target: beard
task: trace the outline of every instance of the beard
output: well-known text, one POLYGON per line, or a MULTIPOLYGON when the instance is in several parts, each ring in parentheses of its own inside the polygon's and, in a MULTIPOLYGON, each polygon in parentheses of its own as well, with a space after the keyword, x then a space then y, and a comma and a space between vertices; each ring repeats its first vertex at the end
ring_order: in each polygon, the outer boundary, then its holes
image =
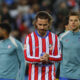
POLYGON ((4 37, 2 36, 0 36, 0 40, 4 40, 4 37))
POLYGON ((78 27, 77 27, 73 29, 74 32, 78 30, 80 28, 78 27))
POLYGON ((48 30, 42 29, 37 29, 38 33, 42 36, 45 36, 48 30))

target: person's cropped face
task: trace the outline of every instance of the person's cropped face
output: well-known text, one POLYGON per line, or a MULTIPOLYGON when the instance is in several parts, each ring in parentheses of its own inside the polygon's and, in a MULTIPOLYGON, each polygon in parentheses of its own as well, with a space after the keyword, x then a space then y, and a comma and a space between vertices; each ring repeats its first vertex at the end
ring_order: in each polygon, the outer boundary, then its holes
POLYGON ((49 24, 48 19, 42 19, 38 18, 36 22, 37 30, 38 31, 41 36, 42 34, 42 36, 46 34, 46 33, 49 28, 49 24))
POLYGON ((2 9, 4 14, 8 13, 8 8, 7 7, 3 7, 3 9, 2 9))
POLYGON ((70 16, 69 19, 69 25, 73 31, 74 30, 75 30, 79 28, 79 23, 80 25, 79 21, 80 23, 79 18, 78 16, 70 16))
POLYGON ((0 28, 0 37, 1 37, 7 34, 7 31, 4 29, 0 28))

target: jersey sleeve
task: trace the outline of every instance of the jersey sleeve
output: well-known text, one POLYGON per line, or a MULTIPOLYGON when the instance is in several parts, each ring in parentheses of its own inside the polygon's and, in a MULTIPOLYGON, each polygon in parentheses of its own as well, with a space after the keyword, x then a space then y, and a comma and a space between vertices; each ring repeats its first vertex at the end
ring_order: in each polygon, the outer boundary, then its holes
POLYGON ((24 52, 22 44, 18 41, 17 42, 17 46, 18 44, 17 51, 17 55, 19 62, 19 80, 24 80, 25 72, 25 61, 24 56, 24 52))
POLYGON ((24 52, 25 60, 29 63, 39 63, 40 62, 40 58, 39 57, 35 57, 34 55, 31 54, 33 53, 32 48, 33 48, 31 44, 32 43, 30 38, 31 37, 27 36, 24 43, 24 52))
POLYGON ((55 36, 55 45, 53 54, 49 56, 49 61, 54 61, 52 62, 57 61, 61 61, 62 59, 61 49, 60 42, 56 34, 55 36))

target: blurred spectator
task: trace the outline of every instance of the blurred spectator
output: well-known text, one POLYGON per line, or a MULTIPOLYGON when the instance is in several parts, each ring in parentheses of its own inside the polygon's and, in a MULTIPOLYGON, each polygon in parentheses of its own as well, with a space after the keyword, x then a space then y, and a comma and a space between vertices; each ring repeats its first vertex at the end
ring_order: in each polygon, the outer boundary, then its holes
POLYGON ((15 1, 16 0, 4 0, 2 1, 8 5, 8 6, 12 5, 15 1))
POLYGON ((30 8, 30 6, 28 4, 28 0, 19 0, 18 10, 19 12, 25 14, 23 13, 28 13, 30 8))
POLYGON ((12 19, 9 13, 8 6, 4 4, 2 6, 2 22, 10 23, 9 22, 11 23, 12 21, 12 19))
POLYGON ((67 23, 66 19, 65 18, 68 14, 69 11, 67 7, 65 2, 62 2, 59 6, 56 16, 56 20, 54 26, 55 26, 56 34, 59 34, 63 32, 65 28, 64 26, 66 22, 67 23))
POLYGON ((16 24, 18 28, 18 30, 21 24, 22 18, 22 14, 20 12, 16 17, 16 24))
POLYGON ((24 20, 23 19, 19 28, 21 38, 21 42, 24 43, 24 42, 26 35, 30 33, 29 29, 25 24, 24 20))
POLYGON ((33 4, 30 9, 29 12, 30 13, 24 14, 23 18, 25 21, 26 26, 30 28, 32 32, 33 27, 33 23, 32 25, 33 20, 35 17, 36 13, 40 10, 40 6, 36 3, 37 4, 33 4))
POLYGON ((75 0, 67 0, 67 5, 71 11, 79 11, 79 5, 77 1, 75 0))
POLYGON ((8 8, 10 9, 9 12, 12 18, 16 18, 19 13, 17 7, 18 7, 18 3, 13 3, 15 4, 11 4, 13 5, 8 8))

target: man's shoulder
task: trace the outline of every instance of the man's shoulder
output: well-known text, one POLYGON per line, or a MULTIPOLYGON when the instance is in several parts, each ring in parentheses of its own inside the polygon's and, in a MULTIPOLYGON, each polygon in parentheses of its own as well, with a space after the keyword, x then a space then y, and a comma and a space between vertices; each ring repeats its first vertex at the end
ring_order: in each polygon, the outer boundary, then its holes
POLYGON ((70 32, 71 31, 67 31, 62 33, 59 35, 60 40, 62 40, 62 38, 63 38, 69 34, 70 32))
POLYGON ((13 44, 17 47, 20 45, 22 45, 22 43, 18 40, 15 38, 11 36, 9 38, 13 44))
POLYGON ((58 35, 52 32, 49 32, 49 34, 51 34, 55 36, 56 36, 58 35))
POLYGON ((30 37, 34 32, 32 32, 28 34, 27 33, 26 37, 30 37))

